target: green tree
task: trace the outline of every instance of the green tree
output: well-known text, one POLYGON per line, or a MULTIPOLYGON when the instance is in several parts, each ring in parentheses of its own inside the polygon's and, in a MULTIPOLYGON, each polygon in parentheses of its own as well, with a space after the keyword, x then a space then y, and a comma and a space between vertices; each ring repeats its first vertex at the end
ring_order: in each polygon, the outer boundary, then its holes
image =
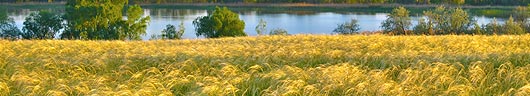
POLYGON ((61 36, 61 38, 66 39, 72 39, 111 40, 132 40, 139 39, 139 35, 145 34, 145 30, 149 17, 141 18, 143 12, 139 6, 128 6, 128 0, 68 0, 66 4, 66 11, 65 18, 67 22, 67 27, 61 36), (129 17, 126 20, 123 18, 124 12, 128 12, 125 14, 129 17), (130 9, 125 10, 126 6, 130 9))
POLYGON ((16 40, 21 38, 20 33, 21 35, 21 32, 16 26, 14 23, 0 23, 0 39, 12 40, 16 40))
POLYGON ((138 5, 132 5, 134 6, 130 6, 127 11, 127 20, 124 27, 123 28, 127 29, 122 32, 126 36, 120 36, 120 39, 126 39, 139 40, 141 35, 144 35, 146 32, 147 27, 150 20, 150 17, 142 17, 142 16, 144 12, 142 8, 138 5))
POLYGON ((485 33, 490 34, 496 35, 501 33, 500 32, 502 26, 499 25, 495 17, 493 20, 494 21, 492 21, 485 26, 485 33))
POLYGON ((176 27, 173 25, 169 24, 167 25, 166 26, 166 30, 165 28, 162 32, 162 39, 176 39, 180 36, 177 36, 178 34, 176 30, 176 27))
POLYGON ((424 12, 424 14, 429 22, 432 22, 435 33, 436 34, 464 34, 467 30, 475 21, 473 21, 472 17, 469 16, 467 12, 460 8, 451 9, 447 9, 443 6, 439 6, 434 10, 424 12))
POLYGON ((520 7, 520 6, 515 9, 513 15, 514 20, 519 23, 520 23, 521 27, 529 33, 530 33, 530 21, 529 23, 528 18, 530 18, 530 5, 527 6, 529 7, 520 7))
POLYGON ((514 11, 513 13, 514 17, 513 15, 514 20, 518 22, 527 23, 527 19, 530 18, 530 4, 528 8, 524 7, 522 7, 518 6, 514 11))
POLYGON ((413 28, 414 34, 421 35, 434 35, 433 31, 433 27, 431 22, 426 21, 424 18, 420 18, 419 22, 418 20, 418 25, 417 25, 413 28))
POLYGON ((503 27, 503 33, 506 34, 514 34, 516 35, 525 34, 525 32, 523 28, 521 28, 521 25, 519 23, 515 22, 513 18, 511 16, 505 23, 505 25, 503 27))
POLYGON ((178 32, 177 36, 178 34, 178 39, 182 39, 183 33, 184 35, 185 29, 184 22, 181 22, 178 27, 179 27, 179 31, 178 29, 177 34, 178 32))
POLYGON ((450 16, 448 20, 451 22, 449 22, 450 26, 449 24, 450 28, 445 30, 449 30, 450 33, 455 34, 464 34, 464 33, 470 25, 471 27, 472 22, 472 18, 468 15, 466 11, 465 11, 460 8, 455 8, 457 9, 453 9, 450 13, 449 11, 450 15, 450 16))
POLYGON ((409 11, 403 7, 399 7, 395 9, 386 17, 388 17, 382 24, 383 31, 385 34, 402 35, 407 35, 411 34, 408 32, 408 30, 411 25, 411 20, 409 16, 409 11))
POLYGON ((446 14, 449 14, 444 6, 440 6, 435 9, 430 11, 424 11, 423 13, 427 18, 427 22, 431 22, 432 23, 433 31, 433 35, 446 34, 448 33, 446 32, 444 32, 443 29, 448 29, 449 27, 447 21, 448 21, 447 18, 448 18, 446 14))
POLYGON ((46 39, 54 39, 56 34, 63 28, 63 23, 62 25, 63 20, 61 16, 51 12, 47 11, 41 11, 37 13, 32 13, 25 19, 22 36, 25 39, 41 39, 39 40, 46 39))
POLYGON ((16 40, 22 37, 20 36, 21 32, 18 28, 17 28, 13 19, 8 17, 7 12, 3 11, 5 10, 0 9, 0 39, 12 40, 16 40))
POLYGON ((179 30, 177 30, 175 26, 170 24, 166 25, 166 30, 165 28, 162 32, 162 39, 182 39, 183 34, 185 29, 182 21, 181 24, 179 26, 179 30))
POLYGON ((177 34, 176 27, 174 25, 168 24, 167 26, 166 24, 166 29, 162 30, 161 34, 162 33, 161 37, 162 35, 162 39, 175 39, 177 38, 177 34))
POLYGON ((333 32, 343 35, 348 35, 357 34, 360 29, 360 25, 356 22, 359 22, 355 19, 353 19, 349 22, 347 22, 342 24, 338 24, 338 27, 337 28, 333 30, 333 32))
POLYGON ((256 31, 258 36, 263 35, 263 31, 264 33, 266 31, 267 23, 267 22, 262 19, 261 18, 258 24, 255 28, 256 31))
POLYGON ((484 35, 484 29, 483 31, 484 27, 483 29, 479 24, 475 22, 473 25, 473 29, 469 31, 471 32, 468 34, 480 35, 484 35))
POLYGON ((116 40, 120 35, 117 28, 121 28, 121 24, 125 24, 122 20, 123 7, 125 6, 127 0, 117 0, 113 1, 107 0, 69 0, 66 4, 66 9, 65 18, 67 22, 67 29, 61 34, 61 38, 68 39, 105 39, 109 40, 113 39, 116 40))
POLYGON ((241 20, 239 19, 239 15, 229 10, 228 8, 224 7, 225 8, 216 7, 216 8, 212 14, 208 14, 207 16, 199 17, 193 21, 193 25, 195 26, 196 34, 198 36, 204 36, 207 38, 232 37, 243 36, 247 36, 247 34, 243 31, 245 26, 245 23, 241 20))

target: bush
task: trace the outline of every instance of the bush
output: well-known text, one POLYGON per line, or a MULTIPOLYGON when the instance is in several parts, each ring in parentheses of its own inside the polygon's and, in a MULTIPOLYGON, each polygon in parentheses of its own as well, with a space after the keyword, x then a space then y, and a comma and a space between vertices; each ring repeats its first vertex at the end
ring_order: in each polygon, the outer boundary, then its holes
POLYGON ((395 9, 386 17, 388 17, 382 24, 383 31, 385 34, 402 35, 410 35, 410 33, 408 31, 408 30, 411 25, 411 19, 409 16, 409 11, 403 7, 400 7, 395 9))
POLYGON ((484 28, 477 23, 475 22, 473 25, 472 31, 471 29, 468 33, 470 34, 477 35, 484 35, 485 34, 484 31, 485 31, 484 28))
POLYGON ((0 23, 0 39, 12 40, 16 40, 21 38, 20 33, 21 35, 21 32, 16 26, 13 21, 13 23, 0 23))
POLYGON ((493 35, 502 34, 500 33, 501 29, 502 26, 498 24, 497 20, 496 19, 495 17, 492 22, 488 23, 485 27, 485 33, 488 34, 493 35))
POLYGON ((460 8, 455 8, 457 9, 453 9, 449 12, 450 14, 450 18, 449 16, 450 21, 449 24, 450 27, 449 32, 452 34, 464 34, 464 32, 466 32, 469 27, 473 24, 472 21, 473 20, 472 17, 469 16, 467 12, 460 8))
POLYGON ((516 7, 513 12, 513 17, 516 22, 520 22, 527 23, 528 20, 526 19, 530 18, 530 10, 527 9, 530 9, 530 7, 526 8, 528 7, 522 7, 518 6, 520 7, 516 7))
POLYGON ((147 25, 150 20, 150 16, 143 17, 144 10, 138 5, 129 5, 127 0, 67 0, 65 8, 65 13, 64 17, 66 22, 67 27, 63 33, 62 31, 61 38, 64 39, 78 39, 101 40, 140 40, 142 35, 146 34, 147 25), (128 18, 123 18, 125 14, 128 18))
POLYGON ((20 38, 21 31, 16 27, 15 23, 11 17, 10 19, 7 15, 7 12, 3 11, 1 12, 0 13, 0 39, 15 40, 20 38))
POLYGON ((272 31, 268 34, 271 35, 285 35, 283 36, 288 35, 289 35, 287 31, 285 29, 278 28, 271 30, 272 31))
POLYGON ((33 13, 25 19, 26 21, 22 24, 24 24, 22 36, 25 39, 54 39, 56 34, 63 28, 63 23, 62 25, 63 20, 61 16, 50 12, 48 11, 41 11, 37 13, 33 13))
POLYGON ((432 23, 432 26, 434 30, 434 34, 440 35, 451 34, 465 34, 465 32, 468 32, 468 28, 474 23, 473 18, 469 16, 467 12, 460 8, 452 9, 448 9, 442 6, 435 8, 435 10, 427 11, 425 11, 423 15, 427 17, 427 21, 432 23))
POLYGON ((267 22, 262 19, 261 18, 258 24, 255 28, 256 31, 258 36, 263 35, 263 32, 267 31, 266 30, 267 22))
POLYGON ((225 7, 221 8, 217 7, 216 8, 213 13, 206 16, 196 18, 193 22, 193 24, 197 33, 195 34, 198 36, 204 36, 207 38, 232 37, 243 36, 247 36, 247 34, 243 31, 245 26, 245 23, 241 20, 239 19, 239 15, 231 11, 225 7))
POLYGON ((338 24, 338 27, 337 28, 333 30, 333 32, 343 35, 347 35, 358 34, 360 29, 360 27, 358 23, 356 22, 359 22, 355 19, 353 19, 349 22, 347 22, 342 24, 338 24))
POLYGON ((505 23, 505 25, 503 27, 503 33, 506 34, 516 35, 525 34, 525 32, 523 28, 520 26, 522 25, 514 21, 514 20, 511 16, 505 23))
POLYGON ((414 34, 419 35, 434 35, 434 31, 432 25, 433 24, 429 21, 428 23, 425 19, 421 18, 420 18, 418 25, 417 25, 413 28, 414 34))
POLYGON ((179 26, 179 30, 177 31, 175 26, 170 24, 166 25, 166 29, 165 29, 160 33, 162 33, 161 37, 163 38, 161 39, 182 39, 182 36, 185 30, 183 23, 182 21, 181 24, 179 26))

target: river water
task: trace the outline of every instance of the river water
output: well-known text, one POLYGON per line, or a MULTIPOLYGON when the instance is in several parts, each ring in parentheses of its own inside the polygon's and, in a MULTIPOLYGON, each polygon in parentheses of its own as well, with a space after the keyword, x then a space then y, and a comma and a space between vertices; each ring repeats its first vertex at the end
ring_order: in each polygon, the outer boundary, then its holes
MULTIPOLYGON (((278 28, 281 28, 287 30, 289 34, 332 34, 333 29, 339 24, 350 21, 352 19, 357 19, 362 31, 374 31, 381 30, 380 25, 387 17, 388 13, 373 13, 351 12, 310 12, 307 14, 296 12, 277 12, 271 13, 256 11, 237 11, 236 13, 240 14, 240 18, 245 22, 245 32, 252 37, 256 35, 255 27, 261 19, 265 20, 267 23, 267 31, 278 28)), ((185 28, 184 38, 188 39, 203 38, 195 36, 195 29, 192 24, 192 21, 198 17, 207 15, 207 10, 195 9, 150 9, 144 9, 145 16, 150 16, 151 20, 147 29, 147 34, 141 37, 145 40, 149 40, 151 36, 160 34, 167 24, 172 24, 178 26, 183 21, 185 28)), ((14 19, 18 27, 22 28, 24 20, 30 13, 39 11, 36 9, 22 9, 24 8, 13 11, 9 11, 8 15, 14 19)), ((479 15, 472 15, 479 24, 488 24, 493 18, 479 15)), ((413 24, 417 24, 417 20, 423 16, 412 16, 413 24)), ((504 20, 499 19, 499 23, 504 20)))

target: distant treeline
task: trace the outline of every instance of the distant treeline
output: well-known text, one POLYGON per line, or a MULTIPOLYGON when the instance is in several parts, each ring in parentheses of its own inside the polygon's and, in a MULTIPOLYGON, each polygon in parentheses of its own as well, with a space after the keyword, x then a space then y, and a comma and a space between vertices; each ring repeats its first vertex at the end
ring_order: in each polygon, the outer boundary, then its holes
MULTIPOLYGON (((304 3, 325 4, 447 4, 470 5, 526 5, 530 4, 530 0, 129 0, 130 3, 139 4, 153 4, 176 3, 304 3)), ((5 3, 14 3, 35 2, 65 2, 69 0, 0 0, 0 2, 5 3)))

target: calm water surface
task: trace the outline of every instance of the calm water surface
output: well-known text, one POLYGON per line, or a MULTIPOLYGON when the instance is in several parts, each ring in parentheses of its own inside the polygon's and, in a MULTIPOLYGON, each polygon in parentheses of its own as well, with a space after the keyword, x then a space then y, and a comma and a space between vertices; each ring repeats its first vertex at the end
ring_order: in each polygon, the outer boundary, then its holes
MULTIPOLYGON (((237 12, 245 23, 245 32, 249 35, 256 36, 255 27, 261 19, 267 21, 267 31, 277 28, 281 28, 287 30, 289 34, 332 34, 333 29, 337 27, 338 24, 350 21, 352 19, 357 19, 362 31, 374 31, 381 30, 380 25, 387 17, 388 13, 374 13, 344 12, 337 13, 333 12, 311 12, 307 13, 293 12, 268 13, 256 11, 240 11, 242 12, 237 12)), ((144 9, 146 16, 151 16, 151 21, 147 29, 147 34, 141 37, 145 40, 149 40, 151 36, 160 34, 167 24, 177 25, 183 22, 185 26, 184 38, 190 39, 203 38, 195 36, 195 29, 192 24, 193 20, 198 17, 207 15, 207 10, 189 9, 144 9)), ((38 11, 34 9, 18 9, 13 11, 9 11, 9 16, 14 18, 16 23, 19 28, 22 28, 24 20, 30 13, 38 11)), ((479 24, 488 24, 493 18, 484 16, 474 15, 475 18, 479 24)), ((413 24, 417 24, 417 20, 423 16, 412 16, 413 24)), ((504 20, 499 19, 499 23, 504 20)))

